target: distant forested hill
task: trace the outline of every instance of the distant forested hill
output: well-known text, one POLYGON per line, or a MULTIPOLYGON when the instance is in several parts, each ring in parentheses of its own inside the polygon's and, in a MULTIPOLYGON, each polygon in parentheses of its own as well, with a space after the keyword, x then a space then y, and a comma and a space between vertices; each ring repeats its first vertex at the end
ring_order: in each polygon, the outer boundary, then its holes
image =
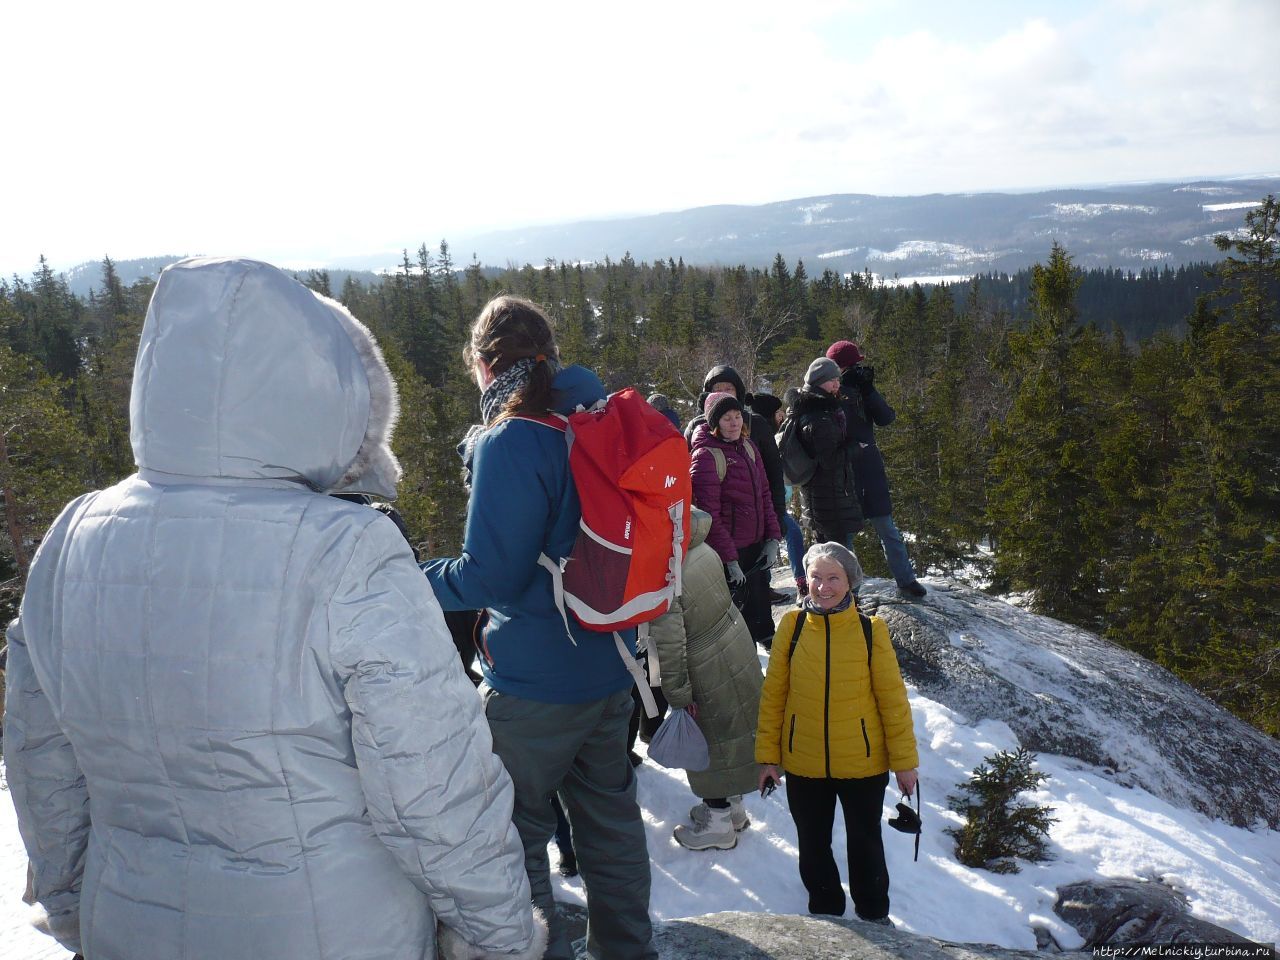
MULTIPOLYGON (((1127 185, 1087 189, 1060 189, 1029 193, 942 194, 899 197, 847 194, 810 197, 751 206, 721 205, 646 216, 530 227, 450 237, 456 251, 491 264, 618 259, 628 253, 638 261, 673 258, 692 264, 735 264, 766 267, 779 252, 789 261, 803 259, 813 276, 828 267, 842 273, 870 271, 882 277, 963 276, 991 272, 1014 273, 1034 265, 1053 241, 1071 250, 1077 267, 1140 271, 1143 267, 1176 266, 1216 259, 1212 235, 1239 228, 1244 207, 1280 190, 1280 178, 1127 185)), ((380 266, 346 259, 347 266, 380 266)))
MULTIPOLYGON (((182 254, 113 261, 116 276, 122 285, 129 287, 140 281, 155 282, 163 268, 190 255, 182 254)), ((102 262, 90 262, 77 265, 66 272, 66 278, 69 291, 75 296, 87 299, 91 293, 101 294, 103 290, 102 262)), ((377 276, 373 271, 361 270, 328 269, 324 271, 336 289, 340 289, 348 276, 353 276, 364 283, 373 282, 377 276)), ((312 271, 304 270, 295 272, 295 276, 305 281, 312 271)))

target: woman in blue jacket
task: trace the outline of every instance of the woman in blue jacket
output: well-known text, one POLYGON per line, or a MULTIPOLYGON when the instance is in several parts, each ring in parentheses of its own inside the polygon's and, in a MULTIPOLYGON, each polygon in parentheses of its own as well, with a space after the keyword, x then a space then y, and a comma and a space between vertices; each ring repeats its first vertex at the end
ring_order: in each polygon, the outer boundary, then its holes
MULTIPOLYGON (((480 640, 483 700, 496 751, 516 784, 514 821, 523 842, 533 900, 543 908, 553 929, 546 957, 567 960, 573 955, 563 927, 555 918, 546 846, 557 826, 549 798, 559 791, 571 825, 579 869, 588 893, 587 950, 592 957, 655 958, 648 910, 651 871, 626 743, 632 679, 610 635, 586 631, 570 618, 570 633, 554 600, 551 577, 538 561, 543 553, 557 562, 569 553, 579 528, 580 506, 570 472, 565 433, 534 418, 589 407, 606 396, 599 378, 581 366, 561 367, 550 323, 537 305, 504 295, 485 305, 474 324, 466 357, 481 392, 482 427, 470 434, 463 459, 472 479, 462 556, 426 562, 423 568, 443 609, 487 609, 488 621, 480 640)), ((634 654, 635 630, 621 633, 634 654)))

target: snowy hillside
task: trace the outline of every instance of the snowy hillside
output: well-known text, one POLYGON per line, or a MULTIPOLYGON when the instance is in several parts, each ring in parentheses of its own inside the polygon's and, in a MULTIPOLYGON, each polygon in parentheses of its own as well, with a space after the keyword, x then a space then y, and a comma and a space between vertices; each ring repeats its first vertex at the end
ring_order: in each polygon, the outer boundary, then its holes
MULTIPOLYGON (((946 798, 984 757, 1019 745, 1011 726, 994 718, 976 722, 909 686, 920 753, 924 830, 919 862, 912 862, 912 838, 884 830, 891 878, 891 916, 902 929, 950 941, 991 943, 1011 948, 1036 949, 1033 927, 1046 928, 1063 947, 1080 947, 1082 938, 1052 912, 1058 886, 1093 877, 1160 879, 1188 895, 1191 914, 1261 943, 1280 941, 1280 831, 1234 827, 1146 791, 1138 782, 1124 785, 1110 772, 1070 757, 1040 753, 1039 766, 1050 778, 1033 800, 1051 804, 1058 821, 1051 831, 1052 862, 1025 865, 1018 875, 998 875, 959 866, 943 829, 961 822, 947 807, 946 798)), ((656 919, 672 919, 722 911, 805 913, 806 899, 795 865, 795 832, 781 789, 767 800, 749 796, 746 806, 753 822, 734 850, 696 853, 679 848, 670 835, 694 801, 681 774, 646 763, 637 771, 653 869, 652 913, 656 919)), ((26 926, 29 910, 20 901, 25 864, 8 795, 0 795, 0 960, 62 960, 67 954, 26 926)), ((1017 610, 1017 617, 989 617, 980 625, 987 648, 1015 649, 1032 615, 1017 610)), ((583 903, 581 882, 555 877, 560 899, 583 903)), ((1045 631, 1072 638, 1074 631, 1046 618, 1035 618, 1045 631)), ((947 605, 946 592, 936 582, 926 604, 947 605)), ((837 817, 835 847, 843 850, 843 830, 837 817)), ((898 799, 892 790, 886 798, 886 815, 898 799)))
MULTIPOLYGON (((637 217, 526 227, 448 238, 455 249, 474 251, 484 263, 542 263, 546 256, 566 261, 619 259, 628 252, 638 262, 680 257, 689 264, 737 263, 766 267, 779 252, 789 262, 802 258, 814 274, 828 267, 838 272, 928 277, 996 271, 1015 272, 1042 260, 1055 239, 1073 253, 1078 268, 1113 267, 1137 271, 1153 264, 1180 264, 1219 259, 1211 236, 1240 226, 1244 211, 1280 187, 1275 176, 1217 182, 1132 184, 1023 193, 936 194, 924 196, 825 195, 751 206, 717 205, 637 217)), ((377 259, 354 257, 340 261, 351 267, 382 266, 377 259)))

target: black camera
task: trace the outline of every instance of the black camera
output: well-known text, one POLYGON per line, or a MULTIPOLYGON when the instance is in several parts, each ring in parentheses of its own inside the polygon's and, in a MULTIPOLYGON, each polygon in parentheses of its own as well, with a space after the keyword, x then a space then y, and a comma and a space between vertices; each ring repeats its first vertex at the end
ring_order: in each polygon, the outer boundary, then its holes
POLYGON ((853 379, 855 384, 861 388, 868 388, 874 385, 874 367, 868 364, 858 364, 853 369, 853 379))

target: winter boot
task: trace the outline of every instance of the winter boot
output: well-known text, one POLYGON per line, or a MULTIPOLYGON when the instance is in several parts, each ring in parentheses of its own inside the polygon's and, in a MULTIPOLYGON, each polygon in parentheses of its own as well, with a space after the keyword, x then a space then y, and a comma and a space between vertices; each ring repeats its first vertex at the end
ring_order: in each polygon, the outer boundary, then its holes
POLYGON ((900 594, 912 599, 921 599, 927 595, 927 589, 917 580, 913 579, 908 583, 899 585, 899 590, 900 594))
MULTIPOLYGON (((743 804, 742 795, 735 795, 727 798, 730 805, 729 810, 733 827, 736 832, 741 832, 749 827, 751 822, 743 804)), ((705 802, 701 802, 690 809, 689 814, 691 820, 696 823, 701 819, 706 817, 709 809, 705 802)))
POLYGON ((878 918, 866 918, 858 915, 858 919, 864 922, 893 928, 897 927, 888 915, 878 918))
POLYGON ((691 827, 683 824, 676 826, 673 832, 674 839, 683 846, 692 850, 720 849, 725 850, 734 848, 737 843, 737 837, 732 822, 730 809, 709 808, 704 806, 705 816, 693 818, 695 824, 691 827))

